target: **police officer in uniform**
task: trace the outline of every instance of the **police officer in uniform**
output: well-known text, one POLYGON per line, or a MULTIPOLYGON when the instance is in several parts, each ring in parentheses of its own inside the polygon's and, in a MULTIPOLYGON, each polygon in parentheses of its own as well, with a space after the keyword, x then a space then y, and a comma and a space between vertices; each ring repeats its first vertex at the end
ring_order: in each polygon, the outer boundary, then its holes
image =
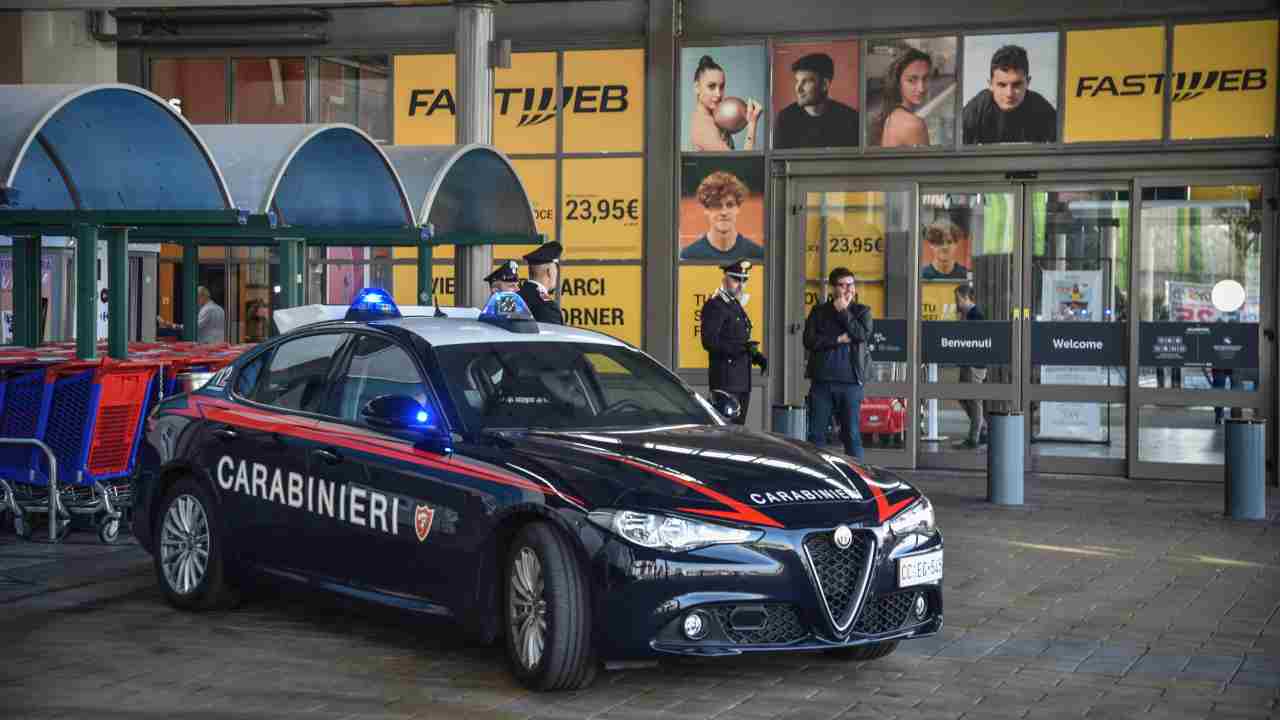
POLYGON ((741 405, 741 412, 732 422, 744 425, 750 401, 751 365, 758 365, 763 372, 767 371, 767 359, 758 349, 759 343, 751 340, 752 325, 743 306, 743 290, 749 278, 751 261, 741 260, 720 267, 724 272, 722 284, 701 308, 701 338, 703 347, 710 354, 709 383, 711 391, 721 390, 733 395, 741 405))
POLYGON ((518 262, 511 259, 500 266, 484 279, 489 283, 491 295, 503 291, 515 292, 519 291, 518 262))
POLYGON ((557 302, 552 298, 552 292, 558 285, 559 280, 558 261, 564 249, 558 241, 552 241, 543 244, 523 257, 529 269, 528 278, 520 284, 518 292, 529 308, 531 313, 536 321, 564 325, 563 314, 557 302))

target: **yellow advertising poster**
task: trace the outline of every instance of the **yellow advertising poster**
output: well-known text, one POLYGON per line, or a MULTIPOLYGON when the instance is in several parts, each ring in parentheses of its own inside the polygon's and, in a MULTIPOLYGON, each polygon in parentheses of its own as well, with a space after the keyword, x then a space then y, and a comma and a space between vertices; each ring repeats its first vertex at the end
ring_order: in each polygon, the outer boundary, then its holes
MULTIPOLYGON (((885 287, 883 283, 876 283, 858 283, 856 287, 856 299, 858 303, 870 306, 872 319, 885 318, 885 287)), ((905 315, 905 312, 900 312, 899 316, 905 315)))
POLYGON ((1065 142, 1091 142, 1161 140, 1163 133, 1163 83, 1165 79, 1165 30, 1163 26, 1072 31, 1067 33, 1065 122, 1063 136, 1065 142))
POLYGON ((885 276, 885 240, 882 220, 872 217, 869 213, 853 211, 837 216, 828 216, 826 240, 828 267, 833 269, 842 266, 851 270, 859 281, 868 280, 883 280, 885 276))
POLYGON ((565 259, 640 259, 642 247, 642 224, 643 158, 587 158, 583 159, 564 159, 563 164, 563 194, 561 202, 564 255, 565 259))
MULTIPOLYGON (((456 287, 455 278, 455 269, 452 263, 435 263, 432 267, 432 291, 438 304, 444 306, 453 306, 455 302, 456 287)), ((416 282, 416 267, 415 269, 415 284, 416 282)))
POLYGON ((824 282, 821 276, 822 216, 810 211, 806 216, 805 275, 806 279, 824 282))
POLYGON ((564 55, 564 151, 572 153, 583 152, 643 152, 645 105, 645 74, 644 53, 642 49, 567 51, 564 55))
MULTIPOLYGON (((551 159, 511 159, 533 207, 537 232, 545 236, 547 241, 556 240, 555 210, 556 206, 556 161, 551 159)), ((503 245, 494 247, 494 258, 499 259, 514 259, 523 261, 522 257, 534 249, 535 245, 503 245)))
POLYGON ((513 53, 511 69, 495 69, 493 115, 493 144, 507 154, 555 153, 556 149, 557 105, 555 101, 557 53, 553 52, 513 53))
POLYGON ((394 260, 414 260, 413 264, 392 264, 392 286, 391 291, 395 302, 399 305, 411 305, 418 304, 417 291, 417 248, 411 247, 393 247, 392 251, 394 260))
POLYGON ((562 269, 560 300, 566 324, 608 334, 639 347, 641 343, 643 318, 642 309, 642 276, 640 265, 564 265, 562 269))
POLYGON ((963 283, 959 282, 932 281, 921 283, 921 320, 927 321, 950 320, 956 320, 956 310, 955 289, 963 283))
POLYGON ((399 55, 394 57, 394 145, 438 145, 455 143, 456 106, 453 91, 455 80, 455 60, 453 54, 433 54, 429 55, 399 55))
MULTIPOLYGON (((706 368, 708 364, 708 357, 701 344, 701 310, 704 304, 721 284, 724 274, 717 266, 693 265, 681 265, 679 269, 679 358, 679 367, 691 369, 706 368)), ((746 290, 748 294, 746 310, 753 326, 752 339, 764 343, 763 307, 764 303, 765 267, 755 264, 751 271, 751 277, 746 290)))
POLYGON ((1269 19, 1252 21, 1178 25, 1174 29, 1172 73, 1168 81, 1171 100, 1171 138, 1177 140, 1187 140, 1234 137, 1271 137, 1275 132, 1277 54, 1280 44, 1280 21, 1269 19))

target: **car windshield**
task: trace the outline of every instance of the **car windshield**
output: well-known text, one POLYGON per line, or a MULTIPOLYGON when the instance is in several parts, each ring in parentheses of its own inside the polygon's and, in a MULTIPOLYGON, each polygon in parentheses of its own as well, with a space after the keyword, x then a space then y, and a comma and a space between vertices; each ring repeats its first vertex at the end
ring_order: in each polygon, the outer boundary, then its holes
POLYGON ((586 343, 511 343, 454 345, 435 348, 440 366, 464 422, 473 431, 510 428, 569 429, 637 428, 663 425, 714 424, 710 410, 668 372, 645 354, 628 348, 586 343))

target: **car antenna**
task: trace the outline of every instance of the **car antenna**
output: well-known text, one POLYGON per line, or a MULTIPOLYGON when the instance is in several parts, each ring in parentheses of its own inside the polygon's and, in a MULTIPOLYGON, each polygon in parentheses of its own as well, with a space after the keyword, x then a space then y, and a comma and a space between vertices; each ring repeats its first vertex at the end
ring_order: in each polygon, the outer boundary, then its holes
POLYGON ((446 318, 448 317, 440 308, 437 302, 434 294, 432 294, 430 300, 432 305, 434 309, 433 317, 438 318, 446 318))

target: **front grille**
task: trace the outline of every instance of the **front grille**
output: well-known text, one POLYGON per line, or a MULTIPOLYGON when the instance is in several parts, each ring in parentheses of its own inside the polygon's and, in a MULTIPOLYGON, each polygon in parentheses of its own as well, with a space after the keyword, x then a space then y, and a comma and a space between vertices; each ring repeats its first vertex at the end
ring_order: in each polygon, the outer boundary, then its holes
POLYGON ((892 632, 902 627, 911 615, 917 591, 908 591, 883 596, 868 604, 862 611, 854 629, 857 633, 874 635, 892 632))
POLYGON ((826 532, 809 536, 804 543, 832 622, 838 631, 846 631, 851 623, 860 599, 859 594, 864 588, 868 560, 873 548, 874 540, 870 533, 863 531, 854 531, 853 540, 848 548, 841 549, 834 542, 832 532, 826 532))
POLYGON ((803 638, 808 634, 801 621, 799 615, 794 606, 786 604, 767 604, 763 606, 766 614, 764 626, 757 630, 734 630, 729 619, 737 606, 729 605, 714 606, 712 610, 725 634, 732 642, 739 644, 780 644, 793 642, 803 638))

